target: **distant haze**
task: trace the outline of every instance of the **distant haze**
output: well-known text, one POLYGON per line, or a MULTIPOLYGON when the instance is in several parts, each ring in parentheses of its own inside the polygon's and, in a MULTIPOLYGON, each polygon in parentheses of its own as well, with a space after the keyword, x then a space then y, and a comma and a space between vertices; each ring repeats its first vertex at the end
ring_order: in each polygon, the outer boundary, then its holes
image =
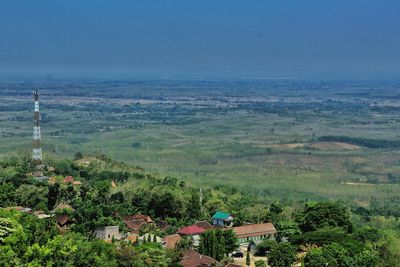
POLYGON ((400 0, 242 0, 203 0, 199 1, 179 0, 108 1, 94 0, 70 0, 66 1, 46 0, 29 1, 17 0, 1 0, 0 5, 0 75, 30 74, 51 75, 93 75, 145 77, 245 77, 350 76, 394 76, 400 74, 400 0))

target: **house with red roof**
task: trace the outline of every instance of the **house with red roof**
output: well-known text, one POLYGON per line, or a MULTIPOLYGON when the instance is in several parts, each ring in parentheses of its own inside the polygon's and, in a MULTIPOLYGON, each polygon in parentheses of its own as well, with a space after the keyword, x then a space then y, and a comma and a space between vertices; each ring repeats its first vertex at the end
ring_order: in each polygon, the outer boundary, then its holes
POLYGON ((199 235, 205 232, 206 231, 205 229, 200 227, 196 225, 192 225, 184 227, 180 229, 179 228, 178 234, 179 234, 183 236, 188 236, 199 235))
POLYGON ((194 224, 194 225, 187 226, 182 228, 178 231, 178 234, 182 236, 188 236, 192 238, 193 244, 195 246, 199 246, 200 244, 200 235, 206 231, 206 229, 200 227, 194 224))
POLYGON ((140 229, 144 226, 149 224, 153 224, 154 223, 150 216, 139 214, 134 214, 136 215, 131 215, 125 216, 123 220, 128 229, 132 232, 131 233, 139 234, 140 229))
POLYGON ((198 221, 200 222, 196 222, 195 225, 206 230, 212 229, 215 227, 212 225, 207 221, 198 221))
POLYGON ((182 261, 181 259, 180 264, 184 267, 203 267, 220 266, 220 263, 214 259, 208 256, 204 255, 192 250, 187 250, 189 251, 184 252, 182 256, 182 261))
POLYGON ((67 184, 68 183, 73 183, 74 179, 72 176, 68 176, 63 179, 63 183, 67 184))

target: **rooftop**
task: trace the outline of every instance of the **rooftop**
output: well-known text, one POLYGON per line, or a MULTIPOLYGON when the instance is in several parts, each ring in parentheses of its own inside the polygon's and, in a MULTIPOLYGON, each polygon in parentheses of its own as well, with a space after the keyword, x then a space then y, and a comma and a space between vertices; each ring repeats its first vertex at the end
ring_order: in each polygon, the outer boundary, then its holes
POLYGON ((277 231, 273 224, 271 223, 264 223, 262 224, 252 224, 235 227, 231 228, 236 234, 239 238, 251 237, 255 236, 264 235, 275 234, 277 231))
POLYGON ((181 228, 178 232, 179 234, 184 235, 199 235, 205 232, 206 231, 205 229, 200 227, 196 225, 190 225, 192 226, 188 226, 181 228))
POLYGON ((174 235, 169 235, 164 237, 163 240, 166 248, 171 249, 175 249, 176 245, 182 238, 181 236, 177 234, 172 234, 174 235))
POLYGON ((180 264, 185 267, 207 266, 214 266, 219 263, 214 259, 208 256, 203 255, 195 251, 191 250, 184 252, 180 264))
POLYGON ((231 217, 232 217, 229 213, 218 211, 212 216, 212 219, 225 220, 230 218, 231 217))

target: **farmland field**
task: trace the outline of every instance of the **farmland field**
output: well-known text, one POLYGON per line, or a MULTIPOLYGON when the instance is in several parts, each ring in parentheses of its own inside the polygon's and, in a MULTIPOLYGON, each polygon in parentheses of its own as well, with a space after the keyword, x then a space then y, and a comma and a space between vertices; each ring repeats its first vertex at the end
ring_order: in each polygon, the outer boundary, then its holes
POLYGON ((75 80, 15 81, 2 80, 0 84, 0 157, 29 154, 31 147, 32 109, 31 88, 39 89, 41 101, 43 146, 45 157, 73 157, 78 151, 86 155, 104 154, 112 158, 142 167, 147 171, 162 176, 172 176, 204 186, 228 185, 240 190, 246 190, 266 198, 287 201, 310 199, 344 199, 362 206, 373 200, 378 202, 397 198, 400 192, 400 82, 342 81, 254 80, 232 81, 100 81, 75 80))

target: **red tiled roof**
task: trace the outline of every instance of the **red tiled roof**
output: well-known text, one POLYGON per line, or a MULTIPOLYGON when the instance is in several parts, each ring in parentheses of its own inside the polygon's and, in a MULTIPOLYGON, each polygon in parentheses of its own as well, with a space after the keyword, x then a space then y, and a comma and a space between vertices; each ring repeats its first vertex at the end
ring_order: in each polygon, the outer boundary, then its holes
POLYGON ((274 234, 277 232, 276 229, 272 223, 265 223, 261 224, 253 224, 240 226, 231 228, 236 234, 239 238, 253 237, 256 236, 274 234))
POLYGON ((65 183, 72 183, 74 180, 72 176, 68 176, 64 178, 63 181, 65 183))
POLYGON ((195 224, 195 225, 206 230, 208 230, 214 228, 214 226, 212 226, 209 222, 205 221, 200 221, 196 223, 195 224))
POLYGON ((129 229, 133 230, 134 233, 139 233, 140 228, 147 223, 143 222, 144 221, 124 221, 124 222, 128 228, 129 229))
POLYGON ((181 228, 178 232, 179 234, 184 235, 197 235, 201 234, 206 231, 205 229, 200 227, 196 225, 190 225, 192 226, 188 226, 181 228))
POLYGON ((202 255, 197 252, 190 250, 183 253, 182 259, 179 263, 184 267, 204 267, 213 266, 217 264, 218 262, 214 259, 208 256, 202 255))
POLYGON ((142 226, 153 222, 151 218, 150 217, 146 215, 137 214, 135 215, 129 215, 124 217, 124 222, 129 229, 133 230, 134 233, 139 233, 139 231, 142 226))
POLYGON ((174 235, 169 235, 164 237, 163 241, 165 242, 165 247, 169 249, 175 249, 176 245, 182 238, 181 236, 177 234, 172 234, 174 235))

